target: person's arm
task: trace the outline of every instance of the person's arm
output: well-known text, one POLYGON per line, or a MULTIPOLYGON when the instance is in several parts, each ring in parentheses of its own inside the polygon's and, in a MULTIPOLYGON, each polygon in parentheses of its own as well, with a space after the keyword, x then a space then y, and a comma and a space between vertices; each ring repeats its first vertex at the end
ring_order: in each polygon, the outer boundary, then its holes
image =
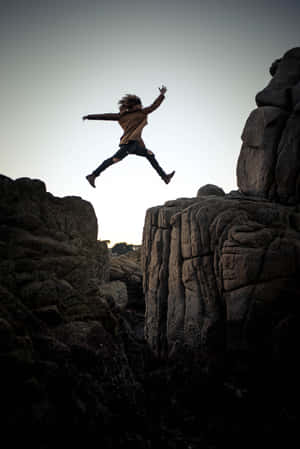
POLYGON ((161 86, 163 87, 159 88, 160 92, 160 94, 156 99, 149 107, 143 108, 143 111, 147 114, 151 113, 159 107, 163 101, 165 97, 165 92, 166 94, 167 89, 165 86, 161 86))
POLYGON ((120 114, 118 113, 106 113, 104 114, 90 114, 82 117, 83 120, 105 120, 118 121, 120 117, 120 114))

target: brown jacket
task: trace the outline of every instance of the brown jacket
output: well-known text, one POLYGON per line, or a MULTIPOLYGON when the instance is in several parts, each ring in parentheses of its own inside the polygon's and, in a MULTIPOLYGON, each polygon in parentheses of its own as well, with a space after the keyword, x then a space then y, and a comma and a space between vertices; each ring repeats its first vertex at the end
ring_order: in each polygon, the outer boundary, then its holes
POLYGON ((139 142, 144 148, 145 146, 141 136, 143 129, 147 124, 147 115, 152 112, 160 106, 165 97, 163 94, 160 94, 152 104, 148 107, 132 111, 128 111, 120 113, 94 114, 91 114, 85 117, 90 120, 107 120, 118 121, 124 132, 120 140, 120 144, 127 144, 131 140, 135 140, 139 142))

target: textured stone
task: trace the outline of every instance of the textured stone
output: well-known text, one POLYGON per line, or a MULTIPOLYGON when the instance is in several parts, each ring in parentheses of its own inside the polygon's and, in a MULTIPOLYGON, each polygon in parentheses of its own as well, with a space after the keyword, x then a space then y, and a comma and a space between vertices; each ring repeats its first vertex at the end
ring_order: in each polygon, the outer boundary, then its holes
POLYGON ((300 49, 296 48, 289 51, 280 59, 275 61, 270 70, 273 77, 268 86, 257 95, 256 99, 259 107, 250 114, 242 134, 242 145, 237 166, 237 181, 240 191, 249 196, 255 196, 290 205, 298 204, 300 200, 300 193, 298 185, 298 178, 300 174, 299 130, 300 92, 299 82, 300 74, 300 49))
POLYGON ((279 201, 285 204, 296 204, 300 202, 300 111, 295 111, 289 118, 288 120, 278 147, 278 152, 275 170, 275 180, 277 191, 277 197, 279 201))
POLYGON ((40 319, 50 326, 55 326, 63 322, 63 319, 61 314, 59 311, 57 306, 54 305, 46 307, 38 308, 35 312, 38 318, 40 319))
POLYGON ((256 95, 256 102, 258 106, 274 106, 286 110, 291 110, 295 105, 291 93, 291 89, 299 82, 300 72, 300 51, 298 47, 287 51, 284 56, 276 61, 276 66, 272 68, 271 72, 274 73, 273 77, 266 88, 265 88, 256 95))
MULTIPOLYGON (((169 256, 171 237, 171 223, 172 217, 185 208, 198 202, 200 198, 184 199, 173 201, 168 201, 164 207, 157 207, 149 209, 146 214, 143 233, 142 259, 143 277, 143 287, 145 295, 146 312, 145 335, 150 345, 157 354, 166 354, 167 350, 166 342, 167 322, 168 286, 169 268, 169 256)), ((172 271, 177 269, 174 265, 172 271)))
POLYGON ((109 297, 109 299, 111 298, 116 306, 123 310, 127 307, 128 301, 128 297, 126 284, 123 282, 116 280, 118 281, 113 281, 109 283, 105 284, 102 285, 99 290, 101 295, 105 297, 109 297))
POLYGON ((221 196, 225 195, 225 193, 223 189, 217 186, 210 184, 206 184, 208 185, 203 186, 199 189, 197 193, 197 197, 211 195, 221 196))
POLYGON ((299 266, 300 255, 299 212, 296 208, 289 208, 261 200, 234 199, 227 195, 219 198, 208 196, 181 210, 166 205, 148 210, 144 228, 144 254, 143 259, 146 312, 145 335, 153 351, 160 357, 174 357, 186 351, 222 366, 226 354, 231 351, 251 352, 255 347, 261 351, 267 341, 272 347, 273 342, 268 339, 280 321, 285 320, 293 313, 296 318, 294 306, 300 293, 299 266), (160 215, 171 216, 171 209, 175 210, 167 229, 160 227, 155 218, 160 215), (289 304, 285 299, 288 295, 289 304))
POLYGON ((253 111, 250 115, 245 125, 242 135, 243 144, 240 153, 237 166, 238 183, 240 190, 248 195, 254 195, 266 198, 273 199, 276 197, 275 175, 275 167, 277 159, 277 151, 283 129, 288 116, 286 112, 278 108, 267 106, 269 107, 261 107, 253 111))
POLYGON ((125 254, 118 256, 113 256, 110 263, 109 280, 114 281, 119 280, 126 284, 128 297, 128 307, 133 307, 137 310, 138 309, 144 312, 145 306, 143 293, 142 280, 142 275, 140 255, 140 249, 136 249, 138 250, 128 252, 125 254))
POLYGON ((135 423, 139 412, 138 397, 140 390, 136 377, 142 377, 143 361, 143 342, 137 343, 134 339, 134 333, 121 310, 127 303, 127 286, 119 281, 109 282, 110 258, 106 243, 97 240, 98 228, 96 217, 92 205, 78 197, 57 198, 47 192, 44 182, 22 178, 14 181, 4 176, 0 176, 0 392, 1 400, 0 413, 4 440, 9 441, 11 447, 29 446, 34 449, 62 446, 80 447, 93 444, 95 437, 100 447, 119 447, 126 431, 117 432, 113 435, 111 431, 112 426, 118 427, 118 422, 126 416, 135 423), (116 307, 114 301, 121 307, 116 307))

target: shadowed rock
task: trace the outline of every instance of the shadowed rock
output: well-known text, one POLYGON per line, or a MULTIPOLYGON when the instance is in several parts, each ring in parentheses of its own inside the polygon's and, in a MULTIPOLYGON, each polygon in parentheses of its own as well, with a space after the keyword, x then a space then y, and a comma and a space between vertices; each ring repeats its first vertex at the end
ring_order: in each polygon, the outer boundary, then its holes
POLYGON ((298 48, 293 48, 285 53, 282 58, 276 60, 271 66, 270 71, 272 78, 267 87, 256 95, 256 102, 259 107, 264 106, 273 106, 289 111, 293 109, 300 100, 299 92, 300 80, 299 82, 300 66, 300 47, 298 48))
POLYGON ((257 94, 256 99, 258 108, 252 111, 245 125, 242 135, 243 142, 237 165, 237 181, 239 188, 244 194, 257 196, 284 204, 296 204, 300 202, 299 181, 300 169, 299 134, 300 112, 300 48, 294 48, 286 53, 282 58, 275 61, 270 70, 273 77, 267 87, 257 94))
POLYGON ((24 178, 15 181, 0 175, 0 359, 1 363, 0 378, 1 407, 0 412, 4 438, 10 440, 10 446, 14 448, 24 444, 34 449, 91 445, 95 438, 101 447, 122 447, 125 431, 113 433, 110 426, 116 426, 127 414, 134 422, 139 412, 138 399, 140 388, 136 379, 143 374, 143 345, 138 345, 129 325, 120 310, 126 306, 127 294, 126 285, 118 281, 109 284, 110 259, 106 243, 97 240, 98 229, 97 220, 91 204, 78 197, 57 198, 47 192, 43 182, 24 178))
POLYGON ((120 281, 124 282, 127 288, 128 298, 128 307, 133 307, 137 310, 144 311, 145 307, 142 284, 142 274, 140 256, 141 251, 139 249, 117 256, 113 256, 111 260, 110 267, 109 277, 111 281, 120 281))

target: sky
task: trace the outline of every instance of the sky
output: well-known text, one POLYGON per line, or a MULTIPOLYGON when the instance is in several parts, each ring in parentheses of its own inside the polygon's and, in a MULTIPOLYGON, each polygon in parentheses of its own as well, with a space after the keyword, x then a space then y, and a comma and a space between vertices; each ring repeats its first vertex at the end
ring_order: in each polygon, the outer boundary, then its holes
POLYGON ((58 197, 79 196, 92 204, 98 219, 100 240, 110 240, 111 247, 118 242, 141 244, 146 209, 177 198, 196 196, 198 189, 205 184, 216 184, 227 193, 236 189, 236 165, 241 146, 241 135, 246 119, 255 107, 255 95, 270 82, 269 66, 291 48, 300 46, 300 2, 288 0, 239 1, 235 0, 97 0, 11 0, 0 4, 0 54, 1 60, 0 103, 0 173, 14 179, 21 177, 37 178, 44 181, 49 192, 58 197), (146 159, 132 155, 104 171, 96 182, 96 189, 92 188, 85 179, 100 163, 118 150, 122 131, 117 122, 99 121, 81 121, 84 114, 118 112, 118 101, 125 94, 132 93, 141 97, 144 106, 150 105, 157 96, 161 85, 166 85, 168 89, 164 103, 148 117, 148 124, 143 133, 143 140, 166 172, 177 171, 170 185, 165 185, 146 159))

